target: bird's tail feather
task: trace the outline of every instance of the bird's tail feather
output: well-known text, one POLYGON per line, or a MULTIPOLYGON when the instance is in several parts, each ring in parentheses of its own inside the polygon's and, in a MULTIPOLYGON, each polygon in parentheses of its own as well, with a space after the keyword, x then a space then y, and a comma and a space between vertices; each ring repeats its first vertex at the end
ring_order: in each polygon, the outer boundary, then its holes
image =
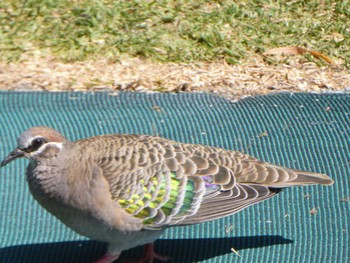
POLYGON ((264 167, 256 164, 257 171, 259 171, 258 176, 254 177, 248 175, 248 174, 237 176, 237 182, 244 184, 256 184, 263 185, 274 188, 281 188, 293 186, 311 185, 315 184, 326 185, 332 185, 334 182, 330 177, 324 174, 293 169, 281 167, 274 165, 265 163, 264 167))

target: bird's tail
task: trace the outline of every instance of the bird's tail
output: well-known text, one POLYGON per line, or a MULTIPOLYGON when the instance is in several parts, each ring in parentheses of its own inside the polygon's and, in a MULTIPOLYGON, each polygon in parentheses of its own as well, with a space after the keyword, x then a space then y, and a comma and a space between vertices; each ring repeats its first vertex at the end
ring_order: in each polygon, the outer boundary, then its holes
POLYGON ((264 185, 269 187, 278 188, 282 188, 292 186, 311 185, 315 184, 326 185, 332 185, 334 182, 330 177, 324 174, 312 172, 305 171, 294 169, 286 168, 264 163, 264 165, 260 167, 256 167, 258 171, 259 176, 253 180, 248 176, 238 176, 237 182, 242 183, 248 183, 264 185))

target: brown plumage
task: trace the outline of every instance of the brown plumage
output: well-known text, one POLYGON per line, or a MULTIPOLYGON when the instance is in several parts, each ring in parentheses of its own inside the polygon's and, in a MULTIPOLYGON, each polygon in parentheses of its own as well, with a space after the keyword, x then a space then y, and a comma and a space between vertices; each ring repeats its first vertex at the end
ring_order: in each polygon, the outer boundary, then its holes
POLYGON ((24 132, 18 139, 18 148, 2 161, 2 166, 19 157, 25 157, 31 160, 26 174, 32 194, 41 205, 67 225, 82 235, 109 243, 109 254, 98 262, 110 262, 118 257, 122 250, 154 241, 161 234, 161 230, 169 226, 193 224, 212 220, 230 215, 248 206, 270 198, 286 187, 315 184, 331 185, 333 181, 326 175, 286 168, 263 162, 240 152, 200 145, 184 144, 162 138, 142 135, 106 135, 70 142, 57 131, 46 127, 34 127, 24 132))

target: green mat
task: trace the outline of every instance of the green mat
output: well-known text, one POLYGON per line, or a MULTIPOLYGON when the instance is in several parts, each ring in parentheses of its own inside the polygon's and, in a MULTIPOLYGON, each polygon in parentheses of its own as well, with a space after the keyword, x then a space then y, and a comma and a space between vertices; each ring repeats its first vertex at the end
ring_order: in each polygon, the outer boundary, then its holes
MULTIPOLYGON (((232 103, 220 97, 205 94, 67 93, 0 92, 0 159, 15 147, 15 140, 22 131, 30 126, 45 125, 55 127, 72 140, 93 135, 109 133, 132 133, 157 135, 184 142, 205 144, 243 151, 260 159, 280 165, 326 173, 334 179, 335 183, 332 187, 308 187, 287 189, 273 199, 248 208, 235 215, 219 220, 192 226, 171 228, 156 243, 157 252, 171 256, 175 262, 350 262, 349 236, 350 204, 350 163, 350 94, 281 94, 255 97, 232 103), (233 246, 241 256, 230 251, 233 246)), ((60 262, 64 263, 91 262, 105 253, 105 244, 87 240, 68 229, 36 204, 28 192, 25 177, 26 160, 20 160, 0 169, 0 263, 27 263, 60 262)), ((123 257, 132 257, 141 252, 140 247, 126 252, 123 257)))

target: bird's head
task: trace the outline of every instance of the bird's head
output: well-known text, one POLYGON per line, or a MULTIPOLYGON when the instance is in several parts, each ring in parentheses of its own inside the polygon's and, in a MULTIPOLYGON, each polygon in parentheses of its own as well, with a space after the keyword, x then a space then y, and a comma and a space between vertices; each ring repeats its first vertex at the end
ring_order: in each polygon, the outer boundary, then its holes
POLYGON ((18 139, 17 144, 17 148, 12 151, 1 163, 1 167, 5 166, 12 161, 16 159, 24 157, 28 159, 36 161, 41 157, 49 157, 57 154, 62 148, 64 143, 67 143, 68 141, 62 134, 55 130, 51 128, 43 126, 31 128, 23 132, 18 139))

